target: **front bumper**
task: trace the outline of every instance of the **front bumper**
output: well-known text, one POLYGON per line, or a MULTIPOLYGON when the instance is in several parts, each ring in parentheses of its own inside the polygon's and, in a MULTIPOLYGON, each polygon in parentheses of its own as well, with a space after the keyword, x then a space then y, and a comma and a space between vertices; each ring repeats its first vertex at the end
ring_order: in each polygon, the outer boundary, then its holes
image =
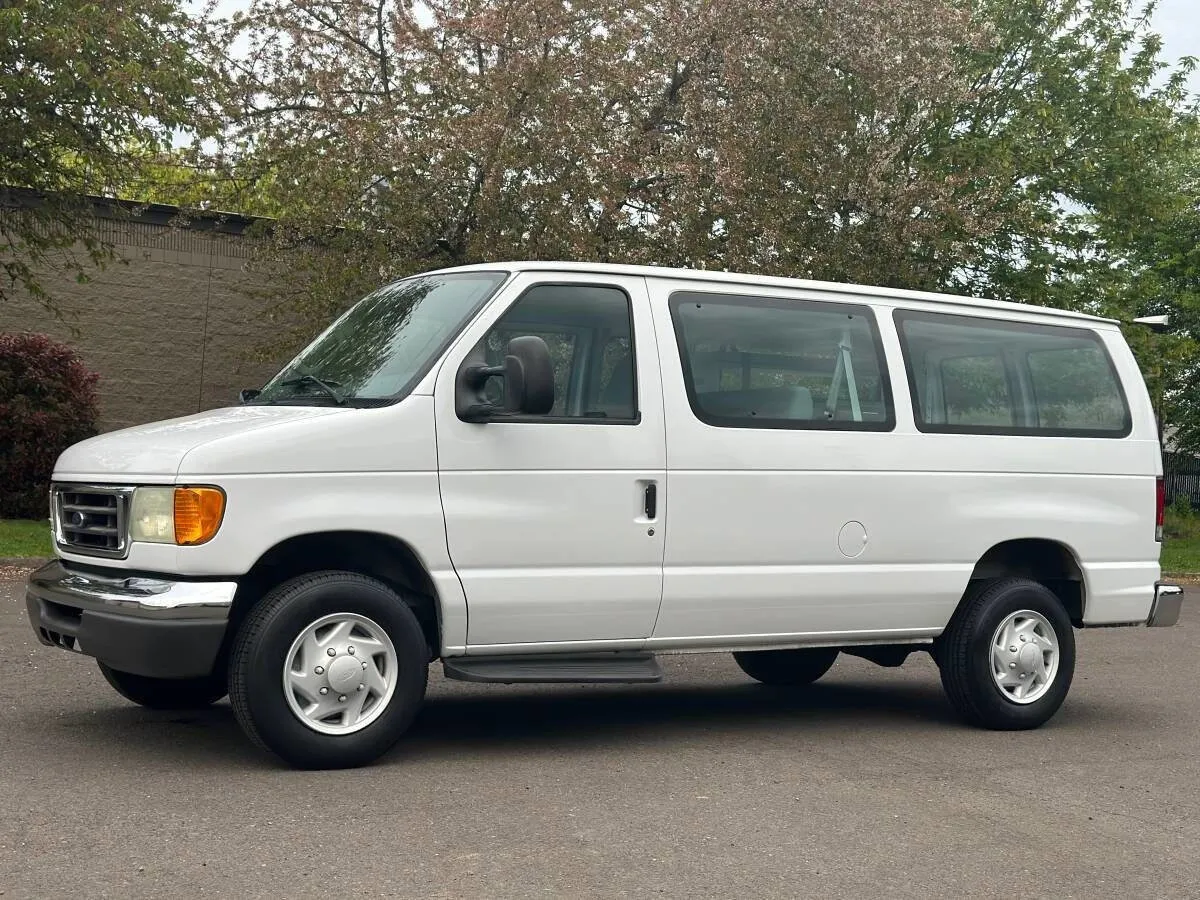
POLYGON ((1159 583, 1155 585, 1155 594, 1149 618, 1147 623, 1150 627, 1173 626, 1178 622, 1184 593, 1181 587, 1174 585, 1159 583))
POLYGON ((211 674, 221 648, 237 586, 236 582, 184 581, 128 576, 115 572, 103 575, 70 569, 60 561, 53 561, 29 576, 25 601, 31 623, 41 643, 89 655, 117 670, 151 677, 170 678, 196 677, 211 674))

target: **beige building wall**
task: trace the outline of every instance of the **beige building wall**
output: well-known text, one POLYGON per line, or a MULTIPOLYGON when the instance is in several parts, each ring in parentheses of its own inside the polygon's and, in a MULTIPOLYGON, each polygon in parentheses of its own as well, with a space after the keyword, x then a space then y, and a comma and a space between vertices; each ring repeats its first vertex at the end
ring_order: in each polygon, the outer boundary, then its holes
POLYGON ((254 351, 270 337, 269 324, 260 318, 265 304, 246 293, 263 282, 247 269, 255 239, 242 234, 249 220, 172 224, 170 208, 155 207, 133 218, 96 218, 101 237, 113 242, 124 262, 112 262, 101 270, 92 269, 90 282, 77 284, 73 270, 45 272, 43 284, 64 313, 61 321, 25 296, 0 304, 0 331, 47 333, 74 346, 87 366, 100 374, 100 427, 105 431, 237 403, 240 388, 261 386, 283 362, 256 360, 254 351))

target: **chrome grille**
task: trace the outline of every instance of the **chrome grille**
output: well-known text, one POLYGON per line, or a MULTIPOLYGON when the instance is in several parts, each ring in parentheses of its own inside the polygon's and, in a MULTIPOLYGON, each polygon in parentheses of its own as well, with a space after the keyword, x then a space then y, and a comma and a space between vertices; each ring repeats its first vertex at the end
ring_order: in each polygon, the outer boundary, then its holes
POLYGON ((89 485, 54 485, 52 492, 55 537, 61 547, 76 553, 108 557, 123 557, 127 548, 127 523, 129 499, 132 489, 89 485))

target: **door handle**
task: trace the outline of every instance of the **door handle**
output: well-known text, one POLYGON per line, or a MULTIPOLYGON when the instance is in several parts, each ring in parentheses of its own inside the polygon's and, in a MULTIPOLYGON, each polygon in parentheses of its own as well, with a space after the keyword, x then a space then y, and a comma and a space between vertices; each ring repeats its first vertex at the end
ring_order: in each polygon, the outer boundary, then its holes
POLYGON ((649 520, 654 520, 657 516, 657 484, 652 482, 645 486, 644 497, 644 509, 645 517, 649 520))

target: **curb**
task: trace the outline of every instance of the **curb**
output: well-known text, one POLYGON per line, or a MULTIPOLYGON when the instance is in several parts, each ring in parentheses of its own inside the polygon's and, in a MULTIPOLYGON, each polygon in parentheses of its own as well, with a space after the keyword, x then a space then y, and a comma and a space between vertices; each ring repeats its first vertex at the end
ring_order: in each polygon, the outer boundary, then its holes
POLYGON ((1192 573, 1163 573, 1162 580, 1188 586, 1193 586, 1200 585, 1200 574, 1192 573))
POLYGON ((50 557, 0 557, 0 567, 5 567, 28 568, 32 569, 37 568, 49 562, 50 557))

